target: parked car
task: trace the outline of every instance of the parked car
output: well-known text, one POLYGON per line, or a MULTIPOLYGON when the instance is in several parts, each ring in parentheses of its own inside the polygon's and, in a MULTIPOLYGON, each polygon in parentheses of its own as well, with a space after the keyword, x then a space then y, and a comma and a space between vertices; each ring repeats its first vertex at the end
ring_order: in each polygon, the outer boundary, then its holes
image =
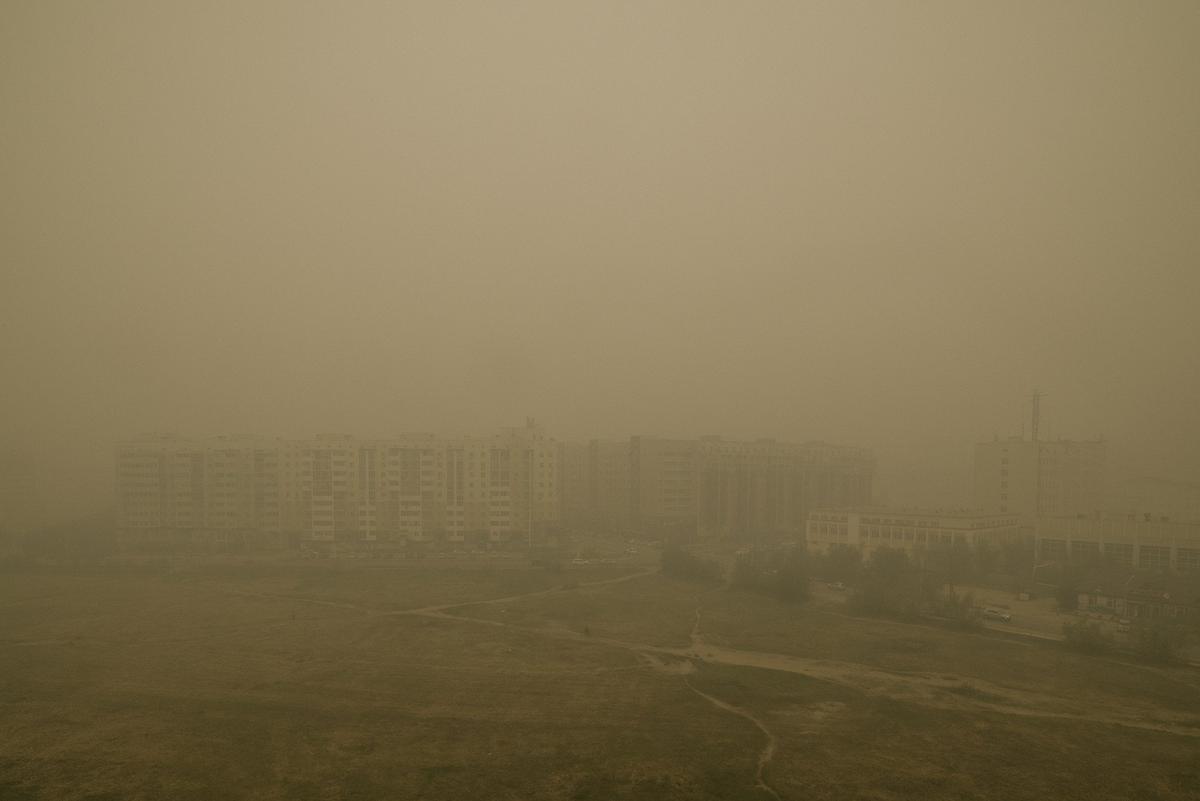
POLYGON ((1008 612, 1000 609, 988 608, 984 610, 982 615, 984 619, 993 620, 1006 623, 1011 622, 1011 614, 1008 612))

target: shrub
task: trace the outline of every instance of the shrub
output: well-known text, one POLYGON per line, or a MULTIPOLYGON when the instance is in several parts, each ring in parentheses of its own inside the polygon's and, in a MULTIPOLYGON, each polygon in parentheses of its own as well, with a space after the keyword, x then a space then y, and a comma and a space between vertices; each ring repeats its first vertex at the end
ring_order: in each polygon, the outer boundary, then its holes
POLYGON ((1112 650, 1113 644, 1112 638, 1106 634, 1099 623, 1089 623, 1087 620, 1063 623, 1063 631, 1067 647, 1086 653, 1096 654, 1105 653, 1112 650))
POLYGON ((663 550, 661 558, 661 571, 665 575, 690 581, 717 582, 721 580, 721 569, 719 564, 713 561, 700 558, 678 545, 670 545, 663 550))
POLYGON ((862 577, 850 599, 851 607, 859 611, 872 614, 906 617, 917 617, 924 607, 921 575, 913 569, 905 552, 888 548, 880 548, 874 552, 862 573, 862 577))
POLYGON ((805 601, 809 598, 808 579, 808 567, 803 550, 791 548, 783 550, 754 551, 740 555, 734 565, 731 583, 734 588, 769 596, 785 602, 796 603, 805 601))
POLYGON ((1163 663, 1174 661, 1183 642, 1184 634, 1179 628, 1166 623, 1149 622, 1138 622, 1133 629, 1132 636, 1135 653, 1151 662, 1163 663))

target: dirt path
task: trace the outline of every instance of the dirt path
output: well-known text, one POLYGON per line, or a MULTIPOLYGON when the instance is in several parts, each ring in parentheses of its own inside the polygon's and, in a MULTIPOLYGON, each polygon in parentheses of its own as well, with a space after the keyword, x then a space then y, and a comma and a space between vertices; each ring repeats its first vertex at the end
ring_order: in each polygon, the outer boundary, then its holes
POLYGON ((755 778, 755 785, 777 800, 782 801, 776 790, 767 783, 764 778, 764 770, 773 757, 777 747, 777 739, 761 719, 744 709, 735 706, 700 690, 693 685, 689 677, 685 675, 684 682, 692 692, 705 699, 718 708, 746 719, 755 725, 765 736, 766 742, 758 757, 755 778))
POLYGON ((1180 715, 1165 709, 1147 709, 1133 706, 1101 713, 1055 696, 1003 686, 969 676, 946 672, 932 673, 892 671, 859 663, 809 658, 711 645, 705 643, 699 631, 700 609, 692 633, 692 645, 686 648, 662 647, 598 636, 587 636, 571 630, 529 626, 441 612, 407 612, 416 615, 510 629, 536 635, 616 647, 643 655, 666 656, 701 664, 707 663, 756 668, 798 674, 868 693, 938 708, 969 712, 981 710, 1019 716, 1100 723, 1200 738, 1200 726, 1193 715, 1180 715))
MULTIPOLYGON (((583 634, 566 629, 529 626, 450 613, 446 611, 477 604, 494 604, 570 591, 557 587, 497 598, 400 610, 384 611, 360 605, 285 595, 238 593, 250 596, 309 603, 355 610, 379 616, 417 616, 468 624, 493 626, 540 636, 619 648, 644 656, 664 656, 679 660, 764 669, 803 675, 860 691, 933 707, 963 711, 987 711, 1018 716, 1091 722, 1200 738, 1200 727, 1194 715, 1180 715, 1166 709, 1129 706, 1100 713, 1060 697, 999 685, 970 676, 947 672, 931 673, 893 671, 857 663, 803 657, 719 646, 706 643, 700 633, 702 593, 698 602, 689 648, 671 648, 583 634)), ((627 582, 656 572, 649 570, 581 584, 577 587, 592 587, 627 582)))
MULTIPOLYGON (((761 719, 749 711, 726 702, 699 689, 693 684, 689 676, 690 671, 684 671, 683 676, 684 683, 691 691, 721 709, 749 720, 764 734, 766 741, 757 761, 755 780, 756 786, 775 799, 781 801, 778 792, 765 781, 764 772, 774 755, 777 747, 777 739, 761 719)), ((704 596, 714 590, 709 590, 697 596, 694 624, 690 633, 691 647, 693 652, 705 646, 700 630, 704 596)))

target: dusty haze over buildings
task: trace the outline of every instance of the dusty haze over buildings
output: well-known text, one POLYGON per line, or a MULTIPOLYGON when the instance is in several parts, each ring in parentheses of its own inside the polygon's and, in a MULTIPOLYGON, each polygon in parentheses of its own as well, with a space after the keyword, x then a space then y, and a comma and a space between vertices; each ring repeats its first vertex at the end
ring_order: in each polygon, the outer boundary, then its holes
POLYGON ((973 442, 1021 432, 1027 393, 1044 389, 1044 435, 1107 438, 1127 470, 1196 480, 1200 448, 1197 301, 1200 297, 1200 5, 1187 1, 1142 3, 509 3, 5 3, 0 10, 0 439, 28 443, 78 512, 111 501, 112 441, 141 431, 392 434, 403 431, 488 431, 535 415, 562 438, 658 435, 819 438, 875 449, 885 492, 916 503, 966 500, 973 442))

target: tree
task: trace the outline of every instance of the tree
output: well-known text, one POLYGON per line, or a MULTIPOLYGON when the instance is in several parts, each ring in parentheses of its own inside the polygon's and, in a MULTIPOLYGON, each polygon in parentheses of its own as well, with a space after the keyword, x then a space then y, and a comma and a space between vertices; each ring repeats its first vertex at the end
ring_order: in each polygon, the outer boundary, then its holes
POLYGON ((831 547, 822 560, 822 573, 826 579, 851 583, 856 581, 861 573, 863 564, 862 553, 857 547, 839 544, 831 547))
POLYGON ((997 572, 1000 562, 1000 552, 989 544, 978 544, 974 553, 974 569, 976 576, 984 577, 997 572))
POLYGON ((692 581, 716 582, 721 580, 721 569, 719 564, 713 561, 699 558, 677 544, 667 546, 662 552, 660 564, 662 573, 672 577, 692 581))
POLYGON ((1145 659, 1159 663, 1167 663, 1175 659, 1184 640, 1184 632, 1178 627, 1162 621, 1138 619, 1133 628, 1132 635, 1134 650, 1145 659))
POLYGON ((1000 560, 1003 571, 1010 575, 1017 576, 1027 576, 1032 572, 1034 563, 1034 551, 1032 542, 1025 537, 1018 540, 1006 542, 1001 546, 1001 556, 1000 560))
POLYGON ((1066 644, 1073 649, 1086 653, 1097 654, 1105 653, 1112 649, 1113 644, 1110 636, 1106 634, 1098 623, 1089 623, 1087 620, 1063 623, 1063 631, 1066 644))
POLYGON ((782 601, 795 603, 807 600, 809 592, 808 585, 808 567, 802 551, 798 549, 790 549, 782 559, 773 578, 774 590, 774 595, 782 601))
POLYGON ((733 588, 750 591, 754 591, 758 589, 761 576, 761 572, 754 564, 748 553, 738 556, 734 564, 730 582, 733 588))
POLYGON ((1078 607, 1078 590, 1081 577, 1076 569, 1068 569, 1063 571, 1056 586, 1055 593, 1059 611, 1075 611, 1078 607))
POLYGON ((910 616, 918 614, 922 606, 922 587, 921 576, 913 568, 905 552, 889 548, 881 548, 874 551, 851 598, 851 604, 862 611, 875 614, 910 616))
POLYGON ((736 589, 763 594, 790 603, 802 602, 808 599, 808 568, 805 550, 799 548, 775 549, 756 549, 741 553, 735 561, 730 583, 736 589))
POLYGON ((962 583, 970 576, 973 558, 970 548, 966 544, 956 543, 946 547, 936 547, 927 551, 927 563, 930 569, 938 578, 941 584, 946 586, 949 593, 954 594, 956 586, 962 583))

